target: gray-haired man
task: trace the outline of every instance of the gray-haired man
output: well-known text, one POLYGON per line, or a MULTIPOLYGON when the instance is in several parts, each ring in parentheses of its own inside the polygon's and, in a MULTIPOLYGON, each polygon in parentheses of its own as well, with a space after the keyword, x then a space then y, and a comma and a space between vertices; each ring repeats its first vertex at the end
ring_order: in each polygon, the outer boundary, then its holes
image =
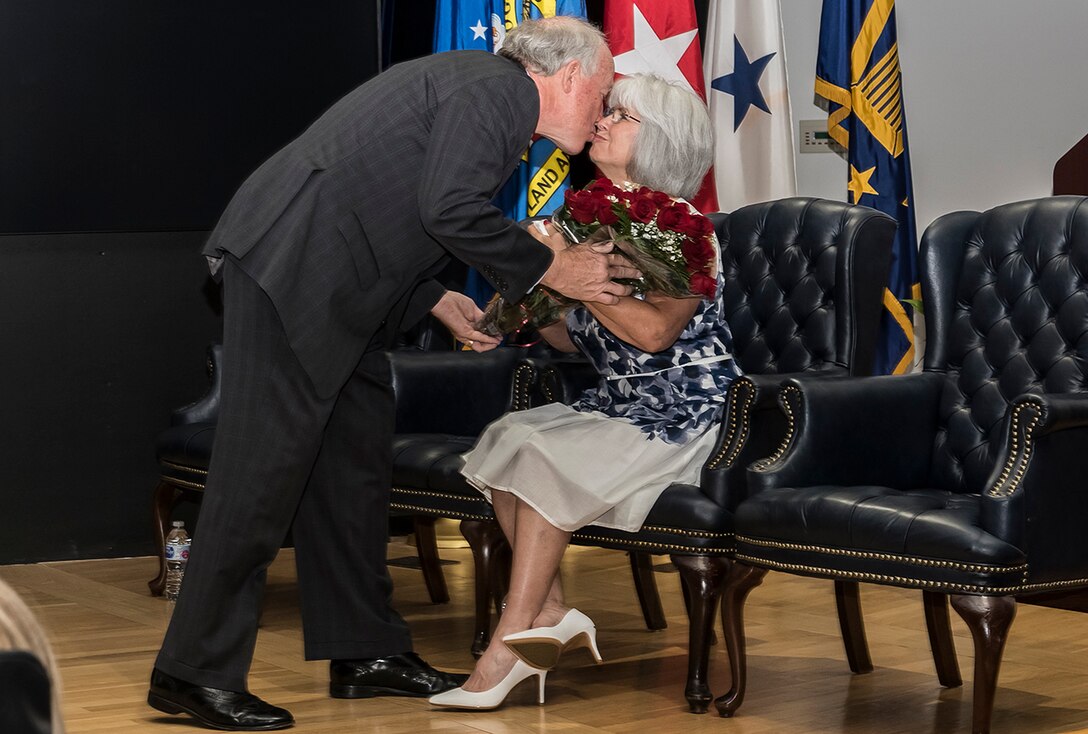
POLYGON ((167 713, 188 713, 207 726, 235 730, 276 730, 293 725, 291 714, 248 693, 246 680, 254 648, 265 573, 289 528, 293 529, 307 659, 331 659, 331 694, 340 697, 390 695, 428 696, 459 685, 464 677, 438 672, 414 655, 407 625, 389 605, 391 586, 385 562, 393 403, 388 380, 367 357, 430 311, 476 351, 494 348, 497 340, 473 329, 480 312, 465 296, 446 291, 431 279, 453 255, 478 269, 507 299, 517 299, 540 282, 575 299, 611 302, 628 291, 610 279, 634 274, 612 255, 578 246, 555 254, 497 211, 489 201, 513 170, 533 133, 547 137, 568 153, 577 153, 590 138, 612 83, 613 64, 600 32, 576 18, 557 18, 526 23, 508 34, 503 55, 455 51, 399 65, 354 90, 250 176, 231 201, 204 250, 224 287, 223 391, 220 417, 197 535, 182 592, 152 674, 148 703, 167 713))

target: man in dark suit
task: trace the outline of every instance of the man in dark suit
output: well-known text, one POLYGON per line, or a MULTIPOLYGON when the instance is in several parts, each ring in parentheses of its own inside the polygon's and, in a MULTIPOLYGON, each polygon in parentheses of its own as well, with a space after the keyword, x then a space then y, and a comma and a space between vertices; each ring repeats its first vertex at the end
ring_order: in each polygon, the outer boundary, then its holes
POLYGON ((453 255, 479 270, 506 299, 516 300, 540 283, 576 299, 612 302, 629 291, 611 279, 636 275, 605 248, 574 247, 554 254, 489 203, 514 168, 533 133, 547 137, 568 153, 577 153, 591 137, 614 78, 612 61, 600 32, 579 19, 559 18, 524 23, 508 35, 501 56, 471 51, 450 52, 398 65, 350 93, 249 177, 231 201, 204 250, 224 289, 224 378, 221 411, 199 527, 183 588, 152 674, 148 702, 167 713, 188 713, 207 726, 235 730, 279 729, 293 725, 291 714, 247 692, 247 676, 254 649, 265 573, 289 528, 293 529, 307 659, 330 659, 331 696, 353 698, 383 695, 429 696, 460 684, 465 678, 434 670, 414 654, 406 624, 390 606, 391 582, 384 563, 394 407, 389 379, 370 356, 430 311, 475 351, 491 349, 498 341, 473 327, 481 312, 466 296, 446 291, 431 279, 453 255))

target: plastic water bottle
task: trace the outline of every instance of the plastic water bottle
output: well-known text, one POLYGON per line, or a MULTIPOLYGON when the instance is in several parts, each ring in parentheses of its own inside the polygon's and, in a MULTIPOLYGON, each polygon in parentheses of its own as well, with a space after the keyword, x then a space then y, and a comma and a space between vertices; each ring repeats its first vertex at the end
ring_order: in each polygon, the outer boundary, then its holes
POLYGON ((173 521, 173 528, 166 538, 164 551, 167 570, 164 595, 168 601, 175 601, 178 596, 190 553, 191 541, 185 530, 183 521, 173 521))

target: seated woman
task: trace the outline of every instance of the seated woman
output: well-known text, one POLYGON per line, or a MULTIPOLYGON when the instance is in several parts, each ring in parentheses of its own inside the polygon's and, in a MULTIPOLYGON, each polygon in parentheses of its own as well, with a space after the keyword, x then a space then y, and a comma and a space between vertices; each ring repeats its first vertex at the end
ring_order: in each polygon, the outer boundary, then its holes
MULTIPOLYGON (((517 683, 536 675, 542 704, 546 670, 554 665, 564 647, 587 644, 599 662, 593 624, 584 614, 565 606, 557 571, 572 531, 590 523, 636 532, 663 490, 673 482, 697 483, 702 465, 712 450, 728 384, 740 374, 731 357, 732 338, 723 317, 721 268, 715 265, 716 295, 711 301, 698 297, 673 298, 657 293, 624 297, 617 305, 583 304, 571 311, 564 320, 540 330, 546 340, 561 351, 582 350, 601 374, 600 386, 585 393, 574 405, 552 404, 509 414, 488 427, 466 459, 462 474, 488 496, 513 551, 511 585, 493 640, 464 686, 430 698, 435 705, 480 709, 497 707, 517 683)), ((634 75, 617 81, 609 99, 611 107, 598 122, 589 155, 603 175, 620 187, 645 186, 677 198, 695 195, 711 162, 713 135, 706 107, 692 92, 653 76, 634 75)), ((555 249, 565 246, 562 236, 550 229, 539 237, 555 249)))

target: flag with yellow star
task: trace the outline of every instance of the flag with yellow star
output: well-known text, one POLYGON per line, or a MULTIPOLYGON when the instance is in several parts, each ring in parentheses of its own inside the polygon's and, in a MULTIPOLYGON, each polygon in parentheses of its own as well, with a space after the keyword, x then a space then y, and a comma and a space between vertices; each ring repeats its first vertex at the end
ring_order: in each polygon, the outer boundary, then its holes
POLYGON ((828 112, 828 132, 850 165, 847 186, 849 201, 881 210, 896 219, 898 223, 884 305, 874 370, 875 374, 901 374, 910 370, 915 360, 913 308, 904 301, 919 299, 916 226, 912 207, 913 197, 896 33, 894 0, 823 0, 815 86, 817 98, 828 112))

